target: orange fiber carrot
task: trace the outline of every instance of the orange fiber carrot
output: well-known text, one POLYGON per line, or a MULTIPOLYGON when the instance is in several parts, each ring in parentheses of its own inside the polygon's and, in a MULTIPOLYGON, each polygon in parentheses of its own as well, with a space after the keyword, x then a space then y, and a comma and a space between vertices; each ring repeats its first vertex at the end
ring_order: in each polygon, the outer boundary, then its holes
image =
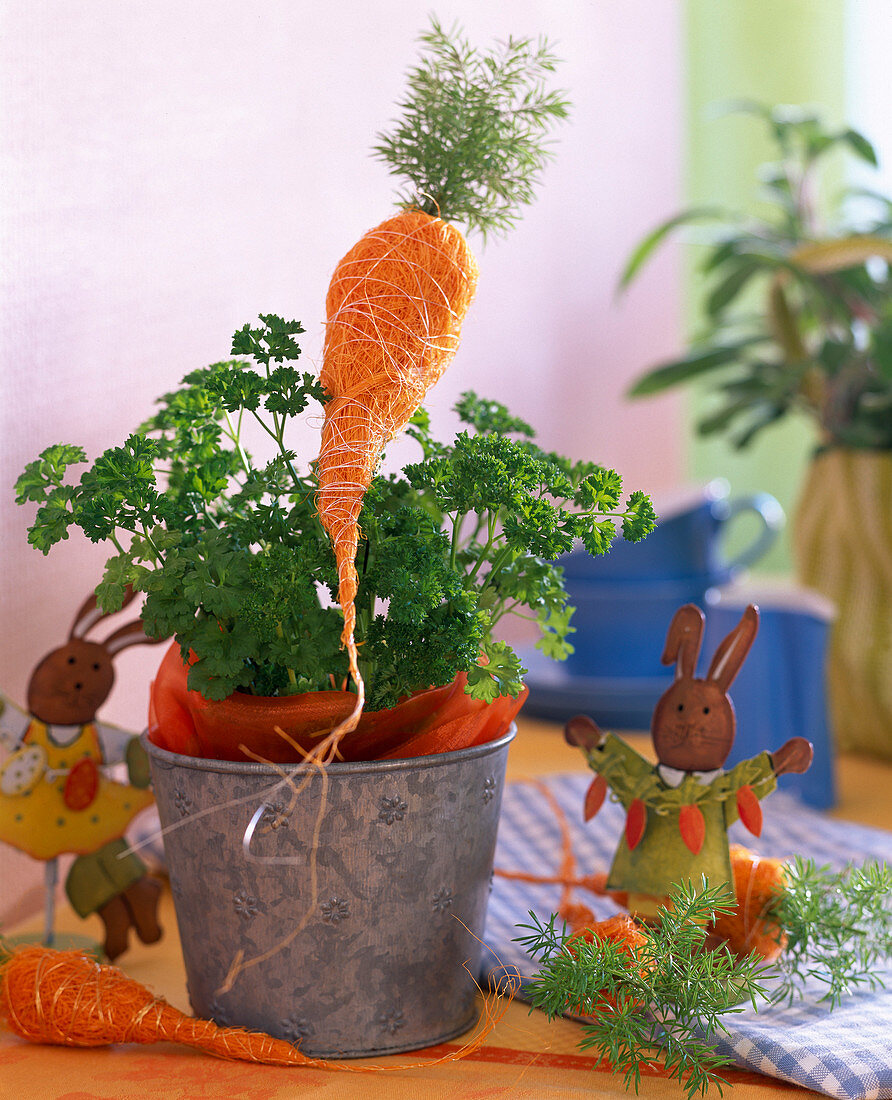
POLYGON ((379 134, 375 154, 402 181, 401 212, 366 233, 336 267, 326 300, 327 322, 321 381, 329 396, 317 465, 319 517, 333 544, 338 571, 338 599, 344 614, 342 640, 358 695, 352 713, 328 737, 328 750, 356 726, 365 699, 355 639, 359 518, 363 498, 385 444, 402 430, 456 352, 461 326, 477 286, 478 266, 456 223, 481 234, 506 232, 517 221, 519 208, 531 201, 540 174, 551 153, 546 137, 553 125, 567 116, 569 106, 561 94, 546 87, 557 60, 545 40, 508 38, 487 54, 479 53, 455 28, 447 32, 434 17, 421 37, 423 56, 407 75, 407 92, 390 133, 379 134))
POLYGON ((12 1031, 30 1042, 83 1047, 92 1047, 123 1043, 149 1043, 169 1041, 191 1046, 221 1058, 287 1066, 326 1067, 326 1062, 306 1057, 286 1041, 238 1028, 222 1028, 212 1022, 186 1016, 111 965, 103 967, 78 951, 54 951, 36 945, 17 951, 0 967, 0 1011, 12 1031))
POLYGON ((385 444, 404 428, 430 388, 440 377, 456 352, 461 325, 476 291, 478 266, 461 232, 442 220, 416 209, 406 209, 365 234, 336 267, 326 301, 327 325, 320 380, 329 394, 316 469, 319 485, 317 505, 321 522, 331 538, 338 568, 339 601, 344 613, 343 641, 359 696, 351 714, 339 727, 341 735, 355 728, 365 699, 354 637, 358 578, 355 565, 362 502, 385 444))
POLYGON ((220 1027, 211 1021, 186 1016, 114 966, 101 965, 79 951, 59 951, 37 945, 17 949, 0 964, 0 1017, 15 1034, 34 1044, 95 1047, 124 1043, 148 1044, 166 1041, 190 1046, 220 1058, 270 1065, 311 1067, 359 1073, 397 1072, 403 1069, 426 1068, 463 1059, 479 1048, 499 1022, 516 994, 517 984, 511 977, 502 982, 498 993, 484 998, 480 1023, 462 1045, 428 1061, 407 1064, 351 1065, 307 1057, 287 1041, 237 1027, 220 1027))
POLYGON ((785 944, 780 928, 770 915, 771 908, 785 884, 782 860, 757 856, 742 845, 731 845, 730 853, 737 906, 733 913, 717 915, 713 928, 714 933, 727 942, 729 949, 738 956, 755 952, 769 962, 776 960, 781 953, 785 944))

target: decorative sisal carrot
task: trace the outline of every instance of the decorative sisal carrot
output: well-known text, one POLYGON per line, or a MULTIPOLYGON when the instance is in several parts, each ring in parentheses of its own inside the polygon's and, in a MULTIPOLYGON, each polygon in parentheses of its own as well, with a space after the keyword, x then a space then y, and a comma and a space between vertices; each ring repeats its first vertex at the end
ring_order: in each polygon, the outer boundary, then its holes
POLYGON ((270 1065, 311 1067, 361 1073, 382 1073, 433 1066, 466 1058, 479 1048, 505 1013, 516 992, 517 985, 510 976, 500 983, 499 992, 483 999, 480 1023, 461 1045, 433 1059, 414 1064, 350 1065, 308 1057, 287 1041, 237 1027, 221 1027, 213 1022, 185 1015, 113 966, 101 965, 79 951, 57 951, 38 945, 15 949, 0 965, 0 1018, 17 1035, 32 1043, 81 1047, 95 1047, 125 1043, 172 1042, 190 1046, 220 1058, 270 1065))
POLYGON ((16 951, 0 966, 0 1012, 13 1032, 30 1042, 91 1048, 120 1043, 150 1043, 168 1041, 191 1046, 222 1058, 278 1065, 325 1067, 327 1063, 303 1055, 288 1042, 239 1028, 222 1028, 212 1022, 184 1015, 115 967, 100 965, 78 951, 53 951, 37 945, 16 951))
POLYGON ((329 395, 317 464, 319 517, 332 541, 338 568, 338 599, 344 613, 343 641, 358 696, 352 712, 330 736, 333 743, 357 726, 365 694, 355 639, 359 520, 363 498, 385 445, 405 426, 456 353, 461 326, 477 287, 478 265, 454 221, 483 233, 506 230, 517 218, 517 208, 532 198, 534 185, 548 155, 543 138, 553 122, 568 113, 565 101, 542 88, 543 75, 555 66, 546 43, 510 40, 491 55, 480 55, 454 30, 446 34, 435 21, 422 39, 429 53, 409 75, 409 90, 401 120, 376 149, 377 155, 412 184, 402 211, 367 233, 336 267, 326 301, 327 323, 321 380, 329 395))

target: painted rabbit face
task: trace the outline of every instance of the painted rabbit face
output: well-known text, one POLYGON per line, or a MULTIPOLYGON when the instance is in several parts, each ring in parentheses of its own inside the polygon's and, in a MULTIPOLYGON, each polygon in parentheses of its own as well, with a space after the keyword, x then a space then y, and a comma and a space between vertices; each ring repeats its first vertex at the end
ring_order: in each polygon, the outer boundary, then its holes
POLYGON ((658 759, 662 764, 685 771, 710 771, 722 767, 733 745, 735 721, 732 704, 717 684, 704 681, 677 681, 662 697, 655 708, 652 727, 652 739, 658 759))
POLYGON ((46 723, 71 725, 87 723, 94 718, 98 709, 108 696, 114 681, 114 674, 110 657, 101 644, 75 639, 47 655, 34 670, 28 688, 28 708, 35 717, 46 723))
POLYGON ((670 625, 662 660, 665 665, 676 664, 676 678, 657 703, 653 715, 651 729, 653 744, 660 763, 685 771, 711 771, 722 767, 733 745, 736 729, 735 713, 727 692, 745 659, 758 631, 758 609, 753 605, 747 606, 739 623, 718 646, 705 677, 701 679, 695 676, 704 627, 704 613, 694 605, 690 604, 678 609, 670 625))

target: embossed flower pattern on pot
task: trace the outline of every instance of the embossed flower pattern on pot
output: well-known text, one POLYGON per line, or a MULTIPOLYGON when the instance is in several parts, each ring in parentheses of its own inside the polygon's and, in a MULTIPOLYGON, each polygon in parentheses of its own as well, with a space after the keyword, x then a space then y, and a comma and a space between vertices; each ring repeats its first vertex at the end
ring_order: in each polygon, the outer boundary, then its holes
POLYGON ((392 1009, 379 1015, 377 1019, 381 1029, 391 1034, 396 1034, 399 1030, 405 1026, 406 1022, 402 1011, 398 1009, 392 1009))
POLYGON ((406 803, 398 796, 390 797, 382 796, 380 800, 380 807, 378 816, 378 820, 388 825, 392 825, 396 821, 403 820, 408 808, 406 803))
POLYGON ((173 799, 175 807, 182 817, 188 816, 192 811, 194 805, 192 799, 180 789, 176 788, 173 794, 173 799))
POLYGON ((290 811, 289 807, 283 802, 275 802, 267 804, 259 821, 259 826, 264 830, 269 829, 276 830, 289 826, 290 811))
POLYGON ((237 892, 234 896, 233 901, 235 911, 246 923, 254 918, 259 911, 259 902, 257 898, 243 889, 237 892))
POLYGON ((497 786, 496 781, 494 776, 490 776, 485 779, 483 790, 483 803, 488 804, 495 796, 497 786))
POLYGON ((442 912, 451 908, 453 904, 453 896, 451 890, 443 886, 435 895, 432 900, 432 909, 437 912, 442 912))
POLYGON ((346 900, 336 897, 332 897, 331 899, 323 903, 321 907, 322 920, 325 922, 335 926, 350 916, 349 904, 346 900))
POLYGON ((295 1044, 299 1043, 303 1039, 308 1038, 314 1035, 314 1028, 312 1023, 306 1018, 297 1016, 292 1016, 280 1021, 280 1026, 283 1037, 295 1044))

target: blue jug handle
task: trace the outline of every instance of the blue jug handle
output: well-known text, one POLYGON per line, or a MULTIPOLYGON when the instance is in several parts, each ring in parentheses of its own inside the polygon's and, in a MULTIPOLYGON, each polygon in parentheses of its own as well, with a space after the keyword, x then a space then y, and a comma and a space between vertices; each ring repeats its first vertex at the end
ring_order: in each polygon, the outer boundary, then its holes
POLYGON ((727 562, 725 567, 731 576, 758 560, 765 555, 777 539, 786 522, 784 510, 777 499, 766 491, 716 503, 721 506, 721 512, 717 517, 726 523, 737 515, 748 512, 753 512, 759 516, 762 526, 755 540, 745 549, 734 558, 727 562))

